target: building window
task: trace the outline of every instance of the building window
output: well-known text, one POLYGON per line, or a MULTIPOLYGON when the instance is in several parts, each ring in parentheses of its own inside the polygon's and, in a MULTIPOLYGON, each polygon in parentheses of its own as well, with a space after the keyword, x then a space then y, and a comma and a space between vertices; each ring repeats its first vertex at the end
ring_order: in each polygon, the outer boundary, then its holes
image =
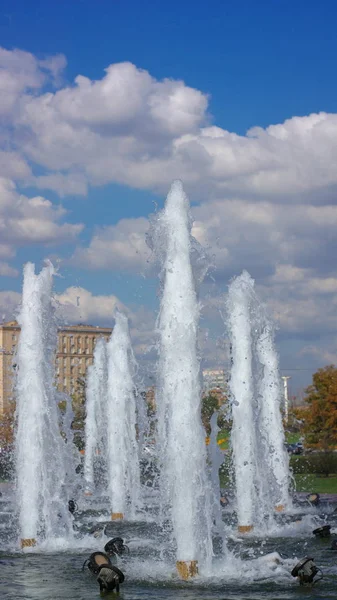
POLYGON ((71 353, 74 354, 75 352, 75 348, 72 344, 71 349, 71 353))
POLYGON ((14 342, 18 341, 17 340, 17 337, 14 333, 12 336, 13 343, 14 342))
POLYGON ((63 382, 64 387, 68 386, 67 385, 67 381, 66 377, 64 377, 63 382))

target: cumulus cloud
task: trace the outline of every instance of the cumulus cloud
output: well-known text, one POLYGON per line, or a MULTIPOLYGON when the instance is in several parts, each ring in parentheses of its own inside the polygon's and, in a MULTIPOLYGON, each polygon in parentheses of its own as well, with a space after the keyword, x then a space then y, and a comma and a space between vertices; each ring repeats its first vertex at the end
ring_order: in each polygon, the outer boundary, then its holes
POLYGON ((54 296, 58 305, 58 312, 60 319, 74 323, 74 322, 99 323, 111 324, 114 310, 117 307, 128 314, 128 309, 123 305, 115 295, 95 295, 91 292, 81 287, 71 287, 67 288, 63 293, 54 296))
POLYGON ((129 270, 137 272, 146 270, 148 261, 151 253, 146 244, 145 236, 148 229, 148 221, 144 218, 136 219, 123 219, 113 226, 108 226, 97 229, 88 247, 86 248, 78 248, 70 262, 75 265, 90 269, 125 270, 129 270))
POLYGON ((13 320, 16 316, 19 305, 21 301, 21 294, 17 292, 13 291, 0 291, 0 321, 5 322, 11 320, 13 320))
MULTIPOLYGON (((64 209, 41 196, 39 192, 32 198, 18 194, 15 184, 56 192, 61 196, 86 195, 89 187, 115 182, 136 188, 167 192, 172 179, 181 178, 192 201, 199 203, 191 209, 195 220, 192 233, 210 252, 215 269, 212 275, 217 286, 245 268, 251 273, 285 334, 297 339, 335 331, 337 271, 335 267, 337 211, 336 202, 337 115, 323 112, 288 119, 265 128, 253 127, 242 136, 214 125, 210 116, 207 95, 180 80, 156 79, 148 72, 128 62, 108 65, 101 77, 94 81, 83 74, 77 76, 72 84, 62 84, 61 76, 66 63, 62 55, 38 59, 26 51, 0 49, 0 119, 2 125, 0 159, 0 274, 15 275, 10 262, 18 245, 55 243, 75 240, 84 226, 67 223, 64 209)), ((147 219, 122 219, 118 224, 97 228, 88 244, 77 247, 70 263, 84 269, 110 269, 145 273, 150 254, 145 242, 147 219)), ((203 339, 205 353, 211 354, 212 320, 217 331, 217 292, 205 304, 204 313, 211 322, 209 337, 203 339)), ((146 326, 137 343, 142 349, 152 327, 146 326)), ((105 319, 114 302, 112 295, 101 309, 105 319)), ((78 314, 73 295, 68 295, 68 309, 78 314)), ((97 305, 94 312, 83 311, 88 318, 101 308, 97 305)), ((219 360, 227 353, 220 348, 217 355, 219 360)), ((88 307, 96 304, 93 297, 87 300, 88 307)), ((307 347, 316 347, 311 340, 307 347)))
MULTIPOLYGON (((74 242, 83 228, 83 224, 74 224, 63 222, 67 212, 60 204, 56 206, 42 196, 29 197, 19 194, 13 181, 0 177, 0 234, 1 238, 0 251, 0 258, 10 258, 14 256, 17 248, 27 245, 37 244, 50 245, 65 242, 74 242)), ((15 276, 18 272, 7 264, 2 263, 1 270, 3 275, 15 276)))
POLYGON ((335 164, 337 156, 337 115, 322 112, 301 117, 294 117, 266 128, 253 127, 242 136, 210 124, 207 95, 179 80, 165 79, 157 80, 148 72, 129 62, 108 65, 102 78, 93 81, 84 74, 76 76, 73 85, 66 85, 53 92, 42 89, 46 82, 58 81, 66 61, 62 55, 39 60, 30 53, 0 49, 0 111, 7 116, 8 129, 3 132, 8 152, 17 152, 22 162, 17 167, 20 176, 34 182, 41 188, 51 189, 63 194, 86 194, 88 184, 97 185, 115 181, 139 188, 166 191, 173 178, 180 178, 199 201, 212 201, 217 197, 240 197, 253 203, 275 199, 280 203, 300 202, 322 205, 331 203, 336 193, 337 175, 335 164), (47 170, 46 174, 31 175, 26 161, 32 161, 47 170))
POLYGON ((7 115, 13 118, 13 112, 17 107, 17 103, 21 95, 27 91, 35 91, 41 88, 50 78, 54 83, 59 82, 60 74, 66 65, 66 58, 62 55, 58 55, 39 60, 32 54, 18 49, 12 50, 8 50, 4 48, 0 48, 0 117, 7 115))

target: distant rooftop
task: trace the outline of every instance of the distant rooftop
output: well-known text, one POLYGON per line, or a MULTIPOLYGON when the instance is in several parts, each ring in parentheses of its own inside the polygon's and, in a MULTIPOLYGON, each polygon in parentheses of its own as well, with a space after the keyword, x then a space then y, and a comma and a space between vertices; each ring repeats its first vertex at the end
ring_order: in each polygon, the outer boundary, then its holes
MULTIPOLYGON (((80 323, 82 324, 70 325, 66 325, 58 327, 58 330, 60 331, 67 330, 65 331, 78 330, 80 329, 84 331, 100 331, 109 333, 113 332, 111 327, 103 327, 86 324, 80 323)), ((5 322, 0 324, 0 328, 10 328, 14 327, 17 328, 21 328, 16 320, 5 322)))

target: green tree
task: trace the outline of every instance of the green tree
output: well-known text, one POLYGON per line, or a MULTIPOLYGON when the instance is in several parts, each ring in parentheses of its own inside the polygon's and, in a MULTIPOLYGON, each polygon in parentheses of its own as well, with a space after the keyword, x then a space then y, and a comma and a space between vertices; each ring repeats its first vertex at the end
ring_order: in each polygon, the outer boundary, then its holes
POLYGON ((71 426, 74 431, 74 442, 80 451, 84 449, 84 431, 86 412, 86 380, 81 378, 77 380, 77 388, 76 393, 72 395, 72 407, 74 414, 74 418, 71 426))
POLYGON ((318 370, 313 376, 313 383, 305 391, 306 395, 305 400, 309 407, 303 414, 305 439, 308 446, 316 447, 322 450, 327 451, 337 446, 337 369, 335 365, 330 365, 318 370))
POLYGON ((210 394, 202 399, 201 415, 203 424, 206 432, 206 435, 209 436, 211 432, 210 420, 213 414, 219 407, 218 398, 210 394))

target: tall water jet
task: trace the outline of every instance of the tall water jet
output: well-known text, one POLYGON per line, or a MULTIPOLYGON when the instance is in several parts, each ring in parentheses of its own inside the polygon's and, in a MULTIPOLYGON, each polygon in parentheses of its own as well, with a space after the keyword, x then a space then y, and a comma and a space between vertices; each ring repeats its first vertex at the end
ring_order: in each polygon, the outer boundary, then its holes
POLYGON ((182 578, 189 578, 198 572, 198 561, 202 560, 206 567, 210 566, 212 554, 211 525, 212 518, 210 485, 206 475, 206 456, 205 433, 201 421, 201 388, 199 380, 199 362, 197 354, 197 339, 199 308, 191 263, 191 223, 188 200, 179 181, 175 181, 168 195, 164 209, 156 218, 149 241, 156 255, 162 262, 162 275, 163 285, 161 303, 157 326, 160 338, 158 372, 157 402, 158 424, 158 444, 160 455, 162 503, 166 517, 171 517, 176 548, 177 569, 182 578))
POLYGON ((94 351, 93 363, 88 369, 86 395, 85 445, 84 472, 85 486, 86 484, 85 495, 91 495, 95 488, 95 473, 96 475, 96 481, 101 482, 106 479, 107 461, 106 457, 107 453, 107 431, 108 427, 107 416, 107 388, 108 378, 106 341, 102 338, 97 341, 94 351))
POLYGON ((139 507, 140 489, 140 474, 138 450, 136 431, 136 393, 134 379, 136 372, 136 363, 131 344, 127 317, 116 309, 115 316, 115 325, 110 339, 107 346, 108 358, 108 385, 107 408, 108 434, 107 434, 109 491, 111 506, 111 520, 119 520, 125 518, 135 518, 136 511, 139 507))
POLYGON ((232 401, 232 412, 233 424, 231 434, 231 441, 235 474, 238 523, 239 531, 243 533, 252 531, 254 523, 255 476, 256 464, 256 444, 253 407, 254 389, 254 384, 252 368, 252 338, 249 301, 250 293, 253 282, 248 273, 244 271, 241 276, 235 278, 230 284, 227 301, 228 323, 231 344, 232 362, 229 385, 232 401))
POLYGON ((265 528, 273 521, 275 511, 282 511, 289 506, 289 462, 284 446, 284 434, 280 409, 281 391, 277 355, 274 344, 273 328, 258 297, 255 292, 253 279, 245 271, 230 284, 227 302, 230 337, 231 337, 232 361, 230 387, 232 398, 233 425, 231 438, 236 482, 239 530, 243 532, 249 531, 256 525, 265 528))
POLYGON ((272 508, 279 512, 284 510, 290 506, 289 485, 289 459, 285 447, 285 438, 280 407, 281 405, 282 391, 278 366, 278 356, 275 348, 273 327, 262 314, 262 330, 258 337, 256 345, 257 355, 263 370, 263 374, 259 381, 260 427, 261 440, 265 447, 263 452, 267 466, 267 470, 269 477, 269 485, 272 508))
POLYGON ((51 297, 54 269, 50 262, 39 274, 35 276, 34 264, 26 263, 24 270, 24 278, 21 310, 18 319, 21 329, 17 352, 17 377, 16 388, 18 425, 16 435, 16 457, 17 497, 21 543, 22 547, 35 545, 39 534, 49 540, 55 536, 66 535, 70 529, 70 516, 67 509, 67 492, 65 488, 66 475, 64 467, 65 444, 60 434, 58 414, 54 384, 54 364, 57 341, 57 330, 51 301, 51 297))

